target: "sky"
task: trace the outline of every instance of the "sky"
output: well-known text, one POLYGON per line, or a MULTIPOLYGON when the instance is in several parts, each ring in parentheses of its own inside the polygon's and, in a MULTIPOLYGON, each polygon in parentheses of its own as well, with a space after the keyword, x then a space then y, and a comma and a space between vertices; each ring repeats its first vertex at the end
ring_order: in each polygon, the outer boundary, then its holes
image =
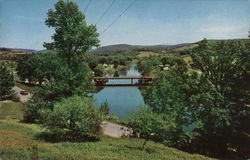
MULTIPOLYGON (((154 45, 158 44, 167 45, 192 42, 196 42, 204 38, 213 39, 224 39, 247 38, 250 27, 250 0, 136 0, 134 4, 105 32, 99 36, 101 46, 116 44, 149 45, 154 45)), ((25 48, 39 50, 43 49, 43 42, 50 42, 53 34, 53 29, 46 26, 44 22, 47 16, 48 9, 53 8, 57 0, 0 0, 0 47, 19 48, 25 48)), ((71 0, 77 3, 81 11, 85 13, 87 24, 95 24, 99 18, 109 6, 113 0, 71 0)), ((107 13, 96 26, 99 33, 103 32, 107 27, 135 0, 116 0, 107 13)))

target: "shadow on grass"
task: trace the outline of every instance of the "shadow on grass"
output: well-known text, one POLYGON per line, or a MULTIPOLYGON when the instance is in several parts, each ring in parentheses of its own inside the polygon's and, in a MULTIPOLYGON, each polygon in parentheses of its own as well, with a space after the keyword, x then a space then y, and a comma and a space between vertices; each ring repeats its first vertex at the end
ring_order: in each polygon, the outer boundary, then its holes
POLYGON ((99 137, 91 136, 83 136, 79 137, 81 136, 66 135, 60 134, 62 135, 58 135, 51 133, 47 132, 43 132, 35 136, 37 140, 53 143, 64 142, 80 142, 78 143, 83 142, 96 142, 100 141, 100 137, 98 136, 99 137))

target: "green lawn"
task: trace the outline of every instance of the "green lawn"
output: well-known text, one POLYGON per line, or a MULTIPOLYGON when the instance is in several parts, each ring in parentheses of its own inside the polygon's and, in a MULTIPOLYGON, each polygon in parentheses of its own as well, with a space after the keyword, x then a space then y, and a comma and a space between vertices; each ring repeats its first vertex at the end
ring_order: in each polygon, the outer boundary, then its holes
POLYGON ((18 102, 8 101, 0 101, 0 119, 22 119, 23 116, 22 112, 23 114, 24 105, 18 102))
POLYGON ((38 137, 44 130, 35 124, 30 124, 22 123, 16 119, 21 118, 22 114, 23 104, 13 102, 5 103, 1 103, 0 112, 2 117, 0 121, 0 158, 4 160, 27 160, 31 159, 48 160, 82 160, 86 159, 91 160, 155 160, 163 160, 204 160, 211 159, 200 155, 186 153, 173 148, 167 147, 160 143, 148 142, 147 147, 143 152, 139 148, 144 141, 143 139, 131 138, 114 138, 102 136, 99 141, 93 142, 61 142, 53 143, 44 140, 38 137))

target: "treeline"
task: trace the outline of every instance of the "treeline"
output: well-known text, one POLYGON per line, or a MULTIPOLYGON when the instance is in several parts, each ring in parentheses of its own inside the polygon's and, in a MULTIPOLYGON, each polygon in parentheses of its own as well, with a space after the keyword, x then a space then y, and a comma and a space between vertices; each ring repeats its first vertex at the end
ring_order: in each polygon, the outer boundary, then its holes
POLYGON ((138 68, 139 72, 146 76, 149 75, 153 75, 157 74, 162 70, 166 69, 166 70, 170 68, 171 67, 178 65, 185 65, 190 66, 190 64, 184 60, 181 56, 175 55, 171 55, 173 56, 167 55, 169 56, 158 56, 146 57, 139 60, 137 68, 138 68))
POLYGON ((250 110, 249 106, 250 92, 250 71, 250 43, 233 42, 209 43, 205 39, 199 43, 199 47, 191 50, 191 56, 193 63, 192 69, 178 57, 157 57, 149 59, 145 59, 140 62, 139 67, 145 74, 151 71, 143 68, 149 65, 154 66, 161 64, 168 64, 172 67, 165 71, 157 71, 156 78, 152 86, 142 91, 144 99, 148 107, 135 114, 133 123, 130 124, 136 132, 141 134, 144 138, 162 142, 189 152, 202 154, 219 158, 235 158, 240 159, 249 158, 250 136, 250 127, 248 123, 250 120, 250 110))
POLYGON ((13 90, 12 92, 12 87, 14 87, 15 83, 15 79, 13 67, 14 64, 10 62, 6 61, 0 61, 0 101, 8 99, 15 99, 15 96, 13 90))
POLYGON ((116 69, 119 65, 122 66, 128 66, 131 62, 133 59, 133 57, 131 56, 98 56, 88 55, 86 59, 90 67, 94 73, 95 76, 103 76, 104 74, 105 67, 107 67, 107 65, 113 65, 113 68, 116 69))

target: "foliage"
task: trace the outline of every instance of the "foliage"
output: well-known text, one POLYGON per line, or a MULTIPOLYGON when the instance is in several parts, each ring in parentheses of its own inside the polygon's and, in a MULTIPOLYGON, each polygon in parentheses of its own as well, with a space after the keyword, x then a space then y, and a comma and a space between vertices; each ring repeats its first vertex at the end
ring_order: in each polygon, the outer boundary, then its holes
POLYGON ((28 79, 29 81, 29 83, 34 83, 39 82, 40 87, 42 84, 42 83, 51 78, 50 76, 55 72, 60 68, 61 63, 61 59, 58 57, 56 53, 49 53, 51 52, 47 53, 37 54, 28 55, 24 57, 18 61, 17 72, 17 73, 22 80, 28 79))
POLYGON ((103 65, 100 64, 96 66, 93 71, 94 71, 95 75, 95 76, 100 77, 102 77, 104 74, 104 69, 103 65))
POLYGON ((161 58, 161 61, 163 65, 168 65, 172 66, 177 65, 183 65, 181 66, 186 65, 184 60, 178 56, 165 56, 161 58))
POLYGON ((184 126, 188 126, 192 123, 189 116, 188 112, 188 107, 185 102, 185 93, 188 89, 188 87, 185 83, 185 79, 178 76, 184 74, 179 66, 175 68, 171 68, 171 70, 167 72, 163 72, 158 75, 157 79, 155 79, 153 85, 142 92, 145 102, 149 107, 153 113, 158 114, 163 114, 168 119, 168 123, 171 123, 175 125, 175 128, 167 132, 171 132, 171 138, 168 139, 167 145, 175 146, 176 147, 180 147, 187 144, 189 140, 188 132, 183 129, 184 126))
POLYGON ((91 103, 89 99, 82 97, 75 96, 64 99, 61 101, 54 104, 53 110, 41 110, 43 116, 42 123, 55 138, 60 140, 74 140, 81 141, 89 139, 93 139, 97 138, 100 133, 100 127, 102 120, 101 115, 97 109, 91 105, 91 103))
POLYGON ((94 46, 99 46, 98 34, 94 25, 87 25, 86 23, 84 14, 80 11, 76 3, 70 1, 64 2, 63 0, 59 0, 55 5, 55 10, 50 9, 47 13, 48 17, 45 22, 49 27, 55 28, 55 32, 53 36, 52 35, 53 42, 49 43, 44 43, 44 46, 49 49, 57 50, 59 54, 67 63, 70 66, 74 64, 76 59, 89 50, 94 46))
POLYGON ((148 57, 150 58, 146 58, 140 61, 139 62, 137 67, 139 71, 142 75, 148 75, 154 70, 160 69, 159 68, 159 66, 161 63, 159 59, 160 58, 154 57, 148 57))
POLYGON ((108 115, 109 113, 110 108, 108 103, 107 100, 103 103, 102 103, 99 109, 101 113, 105 114, 103 115, 108 115))
POLYGON ((53 103, 49 101, 44 101, 43 98, 40 97, 41 94, 39 92, 43 91, 42 90, 38 90, 32 97, 29 101, 25 106, 23 117, 23 122, 30 123, 36 123, 40 122, 41 124, 41 112, 39 112, 43 109, 47 109, 49 108, 51 109, 53 105, 53 103))
POLYGON ((16 81, 15 86, 16 86, 20 88, 33 94, 34 93, 38 91, 40 88, 41 90, 41 87, 34 84, 21 83, 17 82, 16 81))
POLYGON ((170 70, 159 72, 151 87, 147 88, 143 93, 146 104, 151 108, 154 113, 163 114, 172 117, 172 121, 179 129, 174 136, 174 140, 179 140, 180 147, 183 147, 189 151, 196 152, 212 156, 227 158, 231 157, 237 153, 240 158, 244 158, 248 157, 249 150, 250 128, 246 123, 249 119, 250 115, 249 106, 249 73, 250 66, 249 43, 233 42, 235 41, 216 43, 209 43, 205 40, 199 43, 199 47, 192 50, 193 69, 189 70, 186 63, 174 58, 166 57, 161 59, 162 63, 171 64, 170 70), (193 136, 191 142, 182 128, 187 127, 192 124, 196 124, 198 128, 193 129, 193 136), (229 150, 234 150, 234 153, 229 150))
POLYGON ((5 62, 1 62, 0 65, 0 74, 1 72, 0 77, 0 100, 3 100, 12 96, 13 95, 12 91, 12 87, 14 87, 14 77, 13 73, 6 63, 5 62))
POLYGON ((139 112, 133 114, 130 118, 129 125, 132 129, 134 134, 139 136, 140 137, 145 139, 145 141, 142 146, 141 149, 143 150, 148 140, 161 141, 165 140, 166 141, 171 141, 172 130, 174 130, 176 126, 175 125, 169 118, 162 114, 155 113, 150 109, 144 108, 140 108, 139 112))
POLYGON ((193 118, 200 122, 201 128, 196 131, 200 133, 200 135, 194 142, 197 147, 195 149, 202 153, 212 155, 222 156, 228 153, 228 149, 232 148, 244 158, 247 156, 247 148, 250 146, 246 142, 250 140, 250 129, 249 125, 246 125, 246 121, 249 121, 250 114, 249 107, 249 94, 250 96, 249 87, 250 89, 249 80, 249 69, 250 65, 249 44, 244 44, 240 42, 225 42, 210 44, 205 40, 200 43, 199 47, 193 50, 192 57, 196 68, 201 71, 201 75, 196 78, 196 85, 192 85, 193 92, 189 102, 193 114, 193 118))
MULTIPOLYGON (((36 122, 40 120, 41 116, 40 112, 44 109, 48 109, 53 110, 54 106, 54 103, 68 97, 75 95, 86 96, 90 89, 91 85, 92 74, 84 54, 92 47, 98 45, 99 41, 97 38, 96 28, 92 25, 88 26, 85 21, 85 17, 80 11, 77 5, 70 1, 65 2, 60 0, 55 5, 55 10, 50 9, 48 12, 48 17, 46 20, 46 24, 50 27, 55 27, 55 33, 52 38, 53 42, 49 43, 45 43, 46 48, 53 50, 53 53, 46 53, 37 55, 33 55, 21 62, 19 72, 26 71, 28 75, 21 76, 24 78, 29 78, 34 81, 44 82, 41 89, 37 92, 28 106, 24 118, 27 122, 36 122), (24 65, 21 65, 23 61, 24 65), (30 72, 31 70, 36 72, 30 72)), ((44 124, 44 121, 40 122, 44 124)))
POLYGON ((35 73, 30 71, 34 71, 36 67, 37 62, 38 64, 38 60, 37 56, 31 55, 27 55, 23 57, 18 61, 17 69, 17 73, 21 80, 25 81, 27 78, 29 82, 30 83, 36 79, 34 76, 35 73))

